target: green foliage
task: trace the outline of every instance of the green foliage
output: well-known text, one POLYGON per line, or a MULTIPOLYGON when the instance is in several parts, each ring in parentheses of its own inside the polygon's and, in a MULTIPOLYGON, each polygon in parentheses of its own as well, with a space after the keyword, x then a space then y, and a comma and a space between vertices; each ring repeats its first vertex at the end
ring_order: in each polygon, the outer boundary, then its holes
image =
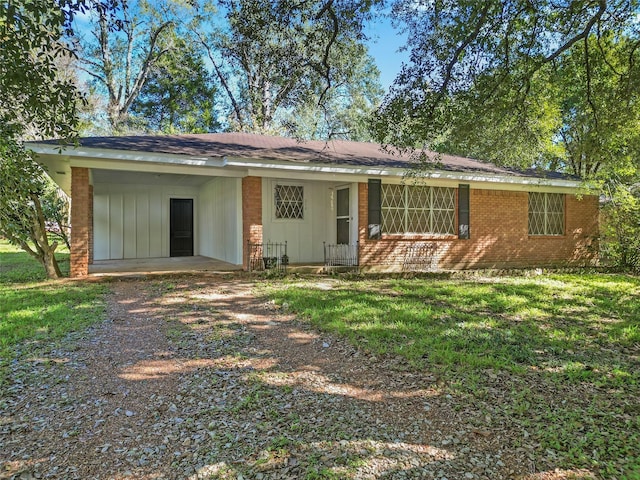
POLYGON ((620 185, 612 193, 602 211, 602 245, 603 255, 606 260, 622 270, 640 272, 640 199, 636 192, 635 196, 627 187, 620 185))
MULTIPOLYGON (((105 288, 97 284, 72 284, 56 282, 45 282, 43 271, 31 257, 0 240, 0 313, 0 385, 4 382, 8 366, 18 350, 25 348, 28 343, 30 349, 46 344, 71 332, 79 330, 101 318, 104 306, 101 300, 105 288)), ((68 254, 61 254, 61 259, 68 267, 68 254)))
POLYGON ((372 141, 368 122, 371 115, 379 105, 382 98, 383 91, 379 83, 379 72, 373 60, 368 54, 363 45, 355 42, 344 46, 333 57, 333 64, 338 65, 337 70, 344 73, 343 78, 335 82, 330 89, 325 92, 323 100, 317 95, 309 94, 306 99, 302 98, 300 103, 294 106, 290 114, 282 114, 282 123, 288 134, 300 139, 317 140, 336 138, 355 141, 372 141))
POLYGON ((401 148, 427 145, 434 149, 473 156, 520 167, 558 168, 583 177, 593 177, 606 165, 622 165, 638 155, 638 81, 640 77, 638 55, 637 3, 624 0, 609 2, 578 1, 561 4, 545 1, 533 3, 522 0, 506 3, 497 1, 439 0, 424 6, 408 0, 397 0, 394 4, 395 21, 406 29, 411 58, 397 79, 373 123, 376 138, 401 148))
POLYGON ((342 132, 345 122, 350 130, 356 129, 351 119, 334 119, 332 115, 338 107, 356 106, 360 109, 367 108, 359 97, 365 97, 365 103, 377 104, 376 89, 369 86, 377 82, 377 73, 362 41, 363 22, 369 17, 372 4, 381 3, 377 0, 362 2, 337 2, 322 0, 303 2, 252 0, 230 1, 224 0, 219 2, 227 23, 216 22, 207 28, 199 24, 192 32, 205 49, 228 102, 229 127, 234 130, 267 133, 279 133, 295 130, 298 125, 298 112, 310 119, 303 124, 303 136, 311 136, 331 131, 337 126, 342 132))
POLYGON ((68 54, 61 40, 71 18, 83 5, 75 0, 36 0, 28 2, 9 0, 0 2, 0 123, 3 127, 2 136, 21 134, 27 125, 32 125, 45 135, 66 136, 72 131, 76 122, 77 110, 80 98, 77 90, 71 81, 57 75, 57 59, 68 54))
POLYGON ((177 0, 165 0, 129 2, 117 2, 112 9, 100 8, 100 0, 86 0, 90 8, 88 17, 89 27, 75 25, 76 33, 70 40, 77 55, 79 68, 90 77, 92 87, 95 93, 104 96, 104 110, 112 131, 118 133, 125 131, 131 126, 129 116, 132 104, 136 101, 151 73, 165 54, 178 48, 174 41, 181 24, 188 21, 194 10, 193 5, 177 0))
POLYGON ((159 59, 152 69, 138 97, 132 104, 132 113, 147 130, 169 133, 204 133, 216 130, 219 126, 214 108, 214 101, 217 90, 209 73, 205 67, 201 52, 191 43, 176 37, 171 42, 175 46, 159 59))
POLYGON ((41 200, 44 218, 46 219, 46 229, 49 237, 64 244, 70 250, 70 198, 46 175, 44 176, 45 186, 44 191, 41 196, 41 200))
POLYGON ((630 346, 639 340, 627 327, 637 326, 640 315, 640 281, 631 277, 568 275, 538 278, 504 278, 497 281, 413 280, 339 282, 331 289, 314 288, 313 283, 297 285, 269 292, 272 297, 308 318, 318 327, 348 336, 378 353, 391 353, 400 355, 415 365, 422 365, 424 361, 450 369, 471 372, 478 369, 491 368, 521 371, 532 366, 558 371, 563 376, 569 365, 576 362, 591 365, 602 382, 617 381, 609 376, 616 367, 635 377, 638 373, 618 350, 619 346, 630 346), (611 355, 601 353, 601 347, 613 348, 611 355), (615 319, 604 324, 602 318, 615 319))
POLYGON ((53 278, 61 276, 54 253, 57 247, 57 243, 50 244, 47 231, 47 225, 56 221, 56 216, 61 217, 65 214, 56 209, 62 205, 58 202, 42 167, 34 160, 32 152, 27 151, 22 144, 6 138, 0 145, 0 234, 13 244, 18 246, 38 260, 44 267, 49 277, 53 278))

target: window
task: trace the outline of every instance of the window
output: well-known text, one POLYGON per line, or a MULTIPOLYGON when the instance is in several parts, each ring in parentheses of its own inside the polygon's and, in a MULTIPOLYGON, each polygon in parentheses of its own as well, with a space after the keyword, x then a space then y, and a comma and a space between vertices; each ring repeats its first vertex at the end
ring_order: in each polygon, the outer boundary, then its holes
POLYGON ((455 234, 455 188, 450 188, 382 184, 382 232, 391 234, 408 233, 455 234))
POLYGON ((546 193, 531 192, 528 194, 529 200, 529 224, 528 231, 529 235, 564 235, 564 194, 546 193))
POLYGON ((304 190, 302 186, 286 185, 275 185, 275 219, 304 219, 304 190))

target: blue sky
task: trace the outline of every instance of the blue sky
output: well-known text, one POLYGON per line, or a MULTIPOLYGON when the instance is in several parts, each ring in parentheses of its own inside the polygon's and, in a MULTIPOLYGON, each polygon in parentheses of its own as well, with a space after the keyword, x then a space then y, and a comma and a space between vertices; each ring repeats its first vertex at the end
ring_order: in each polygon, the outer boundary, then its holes
POLYGON ((400 72, 402 63, 408 61, 409 55, 407 51, 399 52, 397 51, 406 44, 406 35, 400 34, 392 27, 390 18, 385 15, 379 15, 375 22, 366 27, 365 32, 370 39, 368 43, 370 53, 376 61, 376 63, 380 71, 380 81, 386 92, 398 73, 400 72))

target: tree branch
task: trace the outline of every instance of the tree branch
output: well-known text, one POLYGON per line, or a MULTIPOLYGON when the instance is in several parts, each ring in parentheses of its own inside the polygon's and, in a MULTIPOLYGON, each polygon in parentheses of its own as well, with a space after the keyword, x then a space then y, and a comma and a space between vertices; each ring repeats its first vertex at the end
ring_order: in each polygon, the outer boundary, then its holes
POLYGON ((211 48, 206 40, 202 37, 200 33, 194 31, 194 33, 207 52, 207 55, 213 66, 217 76, 221 83, 231 103, 238 122, 242 129, 244 126, 244 121, 242 111, 239 104, 231 90, 229 84, 220 67, 215 59, 211 48))

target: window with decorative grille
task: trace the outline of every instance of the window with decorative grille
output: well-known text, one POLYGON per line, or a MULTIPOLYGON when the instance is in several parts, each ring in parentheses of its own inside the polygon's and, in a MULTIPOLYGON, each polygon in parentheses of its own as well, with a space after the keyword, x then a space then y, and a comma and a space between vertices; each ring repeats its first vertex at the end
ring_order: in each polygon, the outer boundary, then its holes
POLYGON ((529 222, 528 231, 529 235, 564 235, 564 204, 565 198, 564 194, 531 192, 528 195, 529 199, 528 210, 529 208, 528 218, 529 222))
POLYGON ((287 185, 275 185, 275 218, 280 219, 304 219, 304 190, 303 186, 287 185))
POLYGON ((397 185, 383 184, 381 205, 382 209, 382 229, 384 233, 393 234, 405 233, 434 234, 455 234, 455 188, 419 186, 397 185))

